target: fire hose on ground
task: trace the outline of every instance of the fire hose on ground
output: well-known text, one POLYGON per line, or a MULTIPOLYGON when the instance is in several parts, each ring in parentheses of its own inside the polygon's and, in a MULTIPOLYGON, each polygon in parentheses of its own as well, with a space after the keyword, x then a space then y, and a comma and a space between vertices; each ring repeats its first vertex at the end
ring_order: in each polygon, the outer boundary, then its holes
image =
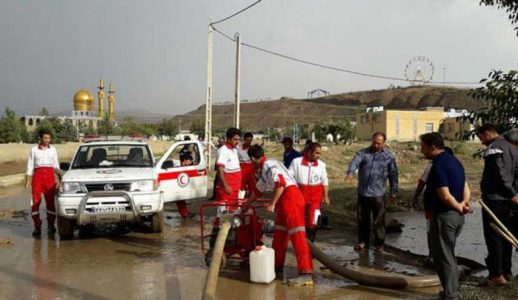
POLYGON ((330 270, 348 279, 356 282, 362 285, 389 288, 418 288, 435 286, 440 285, 439 277, 435 275, 413 277, 400 275, 384 275, 366 274, 355 270, 349 269, 341 265, 326 254, 312 243, 308 240, 308 244, 311 250, 312 256, 330 270))
POLYGON ((221 226, 219 230, 215 244, 213 250, 211 262, 209 268, 209 270, 207 274, 203 296, 202 300, 211 300, 215 299, 215 295, 220 267, 224 248, 226 239, 230 229, 231 225, 229 221, 224 221, 221 226))

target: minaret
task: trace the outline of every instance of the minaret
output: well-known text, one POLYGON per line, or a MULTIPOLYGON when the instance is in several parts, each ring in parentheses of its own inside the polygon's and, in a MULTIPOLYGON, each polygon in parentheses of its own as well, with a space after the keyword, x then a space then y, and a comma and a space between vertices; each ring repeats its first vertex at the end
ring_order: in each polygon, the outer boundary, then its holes
POLYGON ((104 104, 105 103, 104 101, 105 95, 103 89, 104 91, 104 83, 102 79, 99 80, 98 93, 98 98, 99 106, 98 117, 102 119, 104 119, 105 115, 104 104))
POLYGON ((115 98, 114 93, 115 95, 112 84, 110 82, 109 86, 108 97, 108 106, 109 104, 108 110, 109 121, 114 121, 115 116, 114 114, 115 98))

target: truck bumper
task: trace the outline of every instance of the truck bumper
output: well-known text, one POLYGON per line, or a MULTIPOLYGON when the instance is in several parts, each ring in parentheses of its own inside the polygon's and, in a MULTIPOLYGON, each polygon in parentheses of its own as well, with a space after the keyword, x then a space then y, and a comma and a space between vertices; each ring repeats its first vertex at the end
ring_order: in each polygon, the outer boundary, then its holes
POLYGON ((163 199, 162 195, 159 191, 147 192, 106 191, 96 191, 81 196, 69 195, 59 195, 57 203, 57 211, 58 215, 69 219, 76 219, 78 225, 116 223, 138 223, 143 216, 151 215, 162 210, 163 210, 163 199))

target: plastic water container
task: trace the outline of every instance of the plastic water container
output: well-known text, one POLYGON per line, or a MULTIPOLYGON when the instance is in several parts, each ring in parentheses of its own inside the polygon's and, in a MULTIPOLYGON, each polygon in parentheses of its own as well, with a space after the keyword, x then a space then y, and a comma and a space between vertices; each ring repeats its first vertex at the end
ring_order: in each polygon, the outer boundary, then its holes
POLYGON ((271 282, 275 279, 275 262, 274 250, 263 245, 264 246, 257 246, 255 250, 250 253, 250 278, 251 282, 256 283, 263 283, 267 284, 271 282))

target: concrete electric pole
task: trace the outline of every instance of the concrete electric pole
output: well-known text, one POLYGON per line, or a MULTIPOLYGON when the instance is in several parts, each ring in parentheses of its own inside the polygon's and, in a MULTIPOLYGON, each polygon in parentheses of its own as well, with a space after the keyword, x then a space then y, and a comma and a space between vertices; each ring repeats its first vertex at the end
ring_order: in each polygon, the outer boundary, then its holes
POLYGON ((207 167, 209 170, 212 166, 211 158, 212 128, 212 84, 213 52, 212 54, 213 46, 213 35, 212 20, 213 19, 209 18, 208 31, 208 40, 207 63, 207 78, 206 101, 206 107, 205 130, 205 143, 206 155, 207 167))
POLYGON ((240 55, 241 49, 240 38, 240 34, 236 32, 235 36, 236 46, 236 54, 235 77, 235 96, 234 119, 234 125, 236 128, 240 128, 240 55))

